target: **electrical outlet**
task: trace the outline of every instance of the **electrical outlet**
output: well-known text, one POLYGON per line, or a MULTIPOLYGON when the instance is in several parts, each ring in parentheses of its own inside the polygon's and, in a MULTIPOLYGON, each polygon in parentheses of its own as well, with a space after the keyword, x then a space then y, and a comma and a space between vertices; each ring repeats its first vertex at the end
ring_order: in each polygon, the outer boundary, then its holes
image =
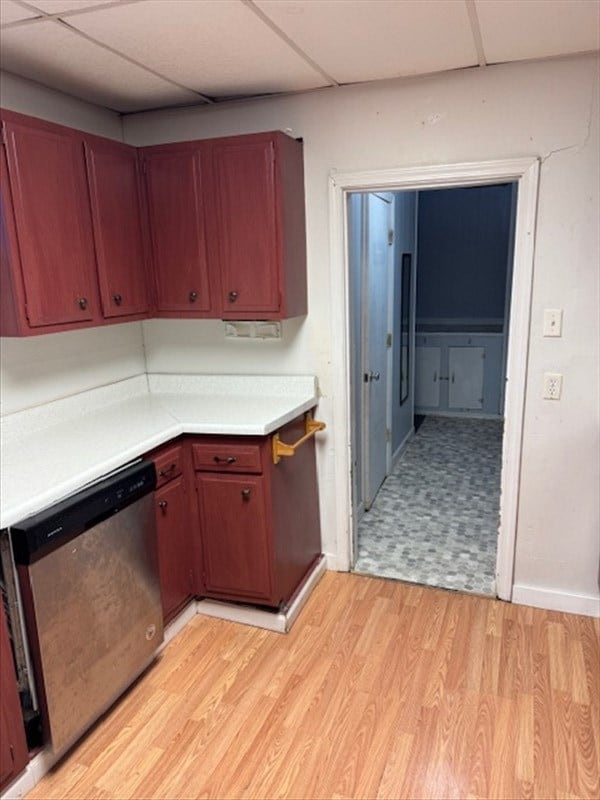
POLYGON ((555 400, 560 400, 562 389, 562 381, 563 377, 562 374, 556 373, 545 373, 544 377, 543 396, 544 399, 555 400))

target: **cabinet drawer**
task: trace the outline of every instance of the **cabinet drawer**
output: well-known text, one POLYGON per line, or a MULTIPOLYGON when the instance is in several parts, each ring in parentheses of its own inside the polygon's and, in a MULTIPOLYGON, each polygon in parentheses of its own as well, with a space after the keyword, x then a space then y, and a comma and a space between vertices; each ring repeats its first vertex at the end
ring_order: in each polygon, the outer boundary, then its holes
POLYGON ((182 473, 183 469, 183 465, 182 448, 180 444, 163 451, 153 458, 155 465, 157 476, 157 488, 161 486, 182 473))
POLYGON ((194 468, 201 471, 262 473, 260 450, 259 445, 251 445, 219 443, 212 444, 208 443, 192 445, 194 468))

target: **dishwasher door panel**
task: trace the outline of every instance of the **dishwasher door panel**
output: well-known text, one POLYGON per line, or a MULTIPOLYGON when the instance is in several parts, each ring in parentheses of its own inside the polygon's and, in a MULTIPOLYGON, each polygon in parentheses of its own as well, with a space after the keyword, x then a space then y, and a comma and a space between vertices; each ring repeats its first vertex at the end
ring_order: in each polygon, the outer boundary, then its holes
POLYGON ((27 571, 30 598, 37 630, 33 633, 43 685, 44 722, 56 754, 64 752, 89 725, 102 714, 149 663, 163 639, 162 611, 158 575, 153 495, 148 494, 60 547, 20 572, 27 571))

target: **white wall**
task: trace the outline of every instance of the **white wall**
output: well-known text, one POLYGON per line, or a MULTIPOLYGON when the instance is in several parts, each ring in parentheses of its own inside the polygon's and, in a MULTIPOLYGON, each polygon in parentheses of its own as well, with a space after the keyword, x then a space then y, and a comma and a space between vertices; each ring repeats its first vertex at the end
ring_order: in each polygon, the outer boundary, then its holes
MULTIPOLYGON (((129 323, 85 330, 38 336, 23 339, 3 338, 0 342, 0 379, 2 414, 6 414, 128 377, 144 372, 145 368, 141 323, 129 323)), ((1 107, 122 141, 121 117, 115 113, 46 88, 8 73, 0 73, 1 107)))
MULTIPOLYGON (((331 358, 338 341, 330 322, 330 287, 328 178, 331 170, 348 171, 529 156, 542 158, 532 310, 532 323, 517 542, 515 581, 541 595, 545 590, 563 602, 560 592, 591 598, 598 593, 599 536, 598 488, 600 475, 598 448, 598 158, 597 57, 587 57, 459 71, 437 76, 320 91, 303 95, 235 103, 204 109, 189 109, 132 115, 124 119, 125 140, 137 145, 273 129, 287 129, 304 138, 309 290, 309 315, 303 323, 287 323, 283 343, 224 342, 219 323, 147 322, 144 326, 151 369, 317 373, 323 394, 319 416, 331 422, 333 392, 331 358), (562 340, 541 338, 542 308, 563 307, 565 324, 562 340), (546 371, 564 372, 564 396, 559 403, 541 400, 542 374, 546 371)), ((324 549, 335 555, 336 541, 334 450, 346 444, 322 436, 319 455, 324 549)))

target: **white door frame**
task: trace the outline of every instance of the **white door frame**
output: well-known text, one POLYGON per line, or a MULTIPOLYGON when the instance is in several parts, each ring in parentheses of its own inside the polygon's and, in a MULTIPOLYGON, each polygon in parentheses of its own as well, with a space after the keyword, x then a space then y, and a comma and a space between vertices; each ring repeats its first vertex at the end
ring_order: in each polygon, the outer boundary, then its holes
POLYGON ((500 513, 497 559, 497 595, 508 601, 512 596, 514 557, 517 524, 524 407, 529 345, 530 314, 539 169, 539 158, 529 158, 404 168, 363 172, 331 173, 329 181, 330 216, 332 361, 334 393, 332 423, 335 460, 337 570, 349 570, 353 562, 353 514, 351 496, 351 408, 349 330, 350 318, 349 297, 346 198, 347 192, 360 191, 370 192, 381 191, 418 190, 491 184, 512 181, 518 182, 513 275, 506 377, 504 436, 503 440, 500 513))

